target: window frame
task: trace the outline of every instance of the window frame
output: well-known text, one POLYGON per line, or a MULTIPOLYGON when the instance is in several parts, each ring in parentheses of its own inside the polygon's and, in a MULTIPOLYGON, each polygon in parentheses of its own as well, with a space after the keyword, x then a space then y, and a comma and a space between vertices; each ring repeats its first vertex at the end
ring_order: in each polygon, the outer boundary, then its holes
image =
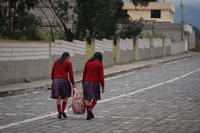
POLYGON ((161 18, 161 10, 151 10, 151 18, 158 18, 156 19, 161 18))

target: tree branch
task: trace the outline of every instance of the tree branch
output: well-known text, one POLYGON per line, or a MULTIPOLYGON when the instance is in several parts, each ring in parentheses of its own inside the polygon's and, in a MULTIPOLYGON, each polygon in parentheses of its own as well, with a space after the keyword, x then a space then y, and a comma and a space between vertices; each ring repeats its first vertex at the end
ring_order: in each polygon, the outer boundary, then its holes
POLYGON ((49 0, 49 2, 51 6, 57 17, 63 26, 66 32, 68 29, 64 23, 62 20, 61 22, 61 20, 58 16, 57 12, 56 12, 52 2, 53 1, 49 0))
POLYGON ((0 26, 0 27, 5 34, 6 32, 2 26, 0 26))
POLYGON ((69 41, 73 41, 73 38, 74 34, 70 31, 72 30, 68 29, 64 22, 60 19, 62 18, 59 18, 59 16, 55 9, 53 4, 51 0, 49 0, 49 2, 52 8, 58 19, 61 23, 63 25, 66 37, 67 40, 69 41))
POLYGON ((51 9, 53 8, 50 8, 51 12, 55 15, 56 21, 56 23, 61 31, 64 33, 65 31, 61 28, 59 27, 62 27, 58 21, 57 18, 58 18, 55 12, 53 12, 55 11, 51 9))
MULTIPOLYGON (((39 7, 42 12, 50 25, 51 25, 51 28, 52 26, 54 30, 63 35, 65 34, 63 32, 65 31, 61 32, 59 31, 54 27, 49 19, 41 7, 39 7)), ((44 6, 45 6, 43 2, 41 2, 44 6)))

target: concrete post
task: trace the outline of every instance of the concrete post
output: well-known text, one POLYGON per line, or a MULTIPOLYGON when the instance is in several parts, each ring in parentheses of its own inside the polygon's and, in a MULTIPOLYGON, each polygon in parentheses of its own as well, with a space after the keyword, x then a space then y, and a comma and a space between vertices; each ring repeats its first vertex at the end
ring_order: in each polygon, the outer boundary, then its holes
POLYGON ((87 60, 87 41, 85 41, 85 50, 86 48, 85 57, 85 63, 87 60))
POLYGON ((91 55, 92 57, 95 52, 95 39, 93 37, 91 40, 91 55))
POLYGON ((132 59, 132 64, 134 61, 134 42, 133 37, 129 38, 132 40, 132 48, 133 46, 132 53, 132 57, 131 55, 132 59))
POLYGON ((136 41, 135 50, 135 60, 138 61, 140 57, 139 56, 139 47, 138 49, 139 45, 138 47, 139 43, 139 37, 136 37, 136 41))
POLYGON ((52 61, 51 48, 51 42, 49 42, 49 73, 51 73, 52 61))
POLYGON ((118 36, 116 41, 117 45, 116 43, 117 47, 117 53, 116 62, 119 66, 120 62, 120 37, 118 36))
POLYGON ((150 54, 150 58, 152 58, 153 50, 153 38, 151 39, 149 39, 150 45, 150 50, 149 48, 150 52, 149 50, 150 54))
POLYGON ((162 56, 166 56, 166 43, 165 45, 166 41, 165 43, 165 38, 162 38, 162 56))

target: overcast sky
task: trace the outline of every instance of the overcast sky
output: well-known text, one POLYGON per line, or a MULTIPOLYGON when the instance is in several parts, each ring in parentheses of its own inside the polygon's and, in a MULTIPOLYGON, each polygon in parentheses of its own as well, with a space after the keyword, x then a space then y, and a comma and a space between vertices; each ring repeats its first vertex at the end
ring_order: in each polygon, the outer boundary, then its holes
MULTIPOLYGON (((183 14, 183 20, 187 23, 195 26, 200 29, 200 0, 182 0, 183 5, 184 4, 183 12, 184 16, 183 14)), ((172 2, 175 6, 175 12, 174 19, 174 23, 180 23, 181 21, 181 11, 180 6, 181 0, 159 0, 159 2, 172 2)), ((131 0, 122 0, 128 2, 131 0)))

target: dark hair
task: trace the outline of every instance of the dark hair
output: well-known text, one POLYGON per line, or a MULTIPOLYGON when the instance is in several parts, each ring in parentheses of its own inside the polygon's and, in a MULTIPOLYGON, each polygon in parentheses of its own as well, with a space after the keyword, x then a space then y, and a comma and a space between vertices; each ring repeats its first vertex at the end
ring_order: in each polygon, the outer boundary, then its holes
POLYGON ((97 60, 102 63, 103 56, 102 56, 101 52, 95 52, 93 56, 94 57, 92 57, 87 61, 90 62, 96 60, 97 60))
POLYGON ((64 52, 60 58, 58 60, 59 64, 62 65, 64 61, 65 61, 67 56, 70 56, 68 52, 64 52))

